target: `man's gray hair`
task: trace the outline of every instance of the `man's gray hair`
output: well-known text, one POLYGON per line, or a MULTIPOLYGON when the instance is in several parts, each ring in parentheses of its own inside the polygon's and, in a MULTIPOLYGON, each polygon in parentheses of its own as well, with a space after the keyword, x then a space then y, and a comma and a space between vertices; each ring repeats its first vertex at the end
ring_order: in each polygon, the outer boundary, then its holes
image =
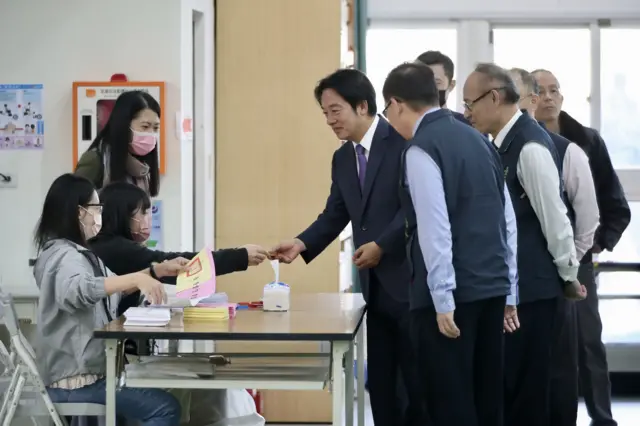
POLYGON ((504 92, 504 101, 510 104, 517 104, 520 99, 520 95, 518 89, 509 72, 505 69, 493 63, 479 63, 475 68, 474 72, 484 75, 488 81, 489 84, 495 84, 494 90, 500 90, 504 92))
POLYGON ((517 75, 522 82, 523 85, 526 89, 528 93, 532 93, 537 95, 541 92, 538 84, 533 74, 521 68, 510 68, 510 73, 517 75))
POLYGON ((554 74, 550 71, 546 69, 540 68, 539 68, 532 71, 531 74, 534 78, 535 80, 535 75, 539 73, 547 73, 554 77, 555 78, 557 83, 558 83, 558 87, 559 89, 560 85, 557 79, 554 74))

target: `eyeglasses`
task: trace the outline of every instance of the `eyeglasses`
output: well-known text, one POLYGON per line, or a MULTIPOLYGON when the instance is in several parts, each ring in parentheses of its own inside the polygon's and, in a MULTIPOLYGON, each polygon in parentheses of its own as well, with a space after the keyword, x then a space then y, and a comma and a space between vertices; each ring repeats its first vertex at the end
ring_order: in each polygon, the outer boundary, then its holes
POLYGON ((486 97, 494 91, 498 91, 503 90, 506 88, 504 87, 498 87, 496 88, 492 88, 485 92, 475 99, 469 102, 464 102, 463 104, 464 108, 468 111, 471 111, 474 105, 486 97))
POLYGON ((388 110, 391 104, 391 101, 389 101, 385 106, 385 107, 382 112, 382 115, 385 117, 387 117, 388 110))
POLYGON ((104 204, 100 203, 90 203, 85 205, 87 209, 92 208, 96 210, 100 213, 102 213, 104 204))

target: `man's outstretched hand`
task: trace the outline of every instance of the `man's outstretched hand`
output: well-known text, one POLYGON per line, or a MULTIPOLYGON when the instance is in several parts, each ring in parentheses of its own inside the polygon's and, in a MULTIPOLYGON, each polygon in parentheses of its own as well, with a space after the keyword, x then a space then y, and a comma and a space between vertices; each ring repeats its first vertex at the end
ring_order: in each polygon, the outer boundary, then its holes
POLYGON ((283 263, 289 264, 295 260, 301 252, 305 251, 306 247, 304 243, 299 239, 295 239, 291 240, 286 240, 281 242, 272 248, 269 252, 269 259, 274 260, 276 259, 283 263))

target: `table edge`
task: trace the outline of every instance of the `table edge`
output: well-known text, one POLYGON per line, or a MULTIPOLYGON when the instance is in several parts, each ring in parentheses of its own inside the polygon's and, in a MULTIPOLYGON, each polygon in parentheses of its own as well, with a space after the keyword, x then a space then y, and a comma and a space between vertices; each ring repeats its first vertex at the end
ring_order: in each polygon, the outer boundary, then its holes
POLYGON ((362 313, 352 333, 276 333, 272 332, 258 333, 249 333, 215 332, 205 333, 170 331, 155 330, 151 328, 149 330, 131 331, 109 331, 102 329, 97 329, 93 331, 93 338, 104 340, 113 339, 117 340, 128 339, 146 339, 169 340, 206 340, 229 341, 353 341, 362 326, 367 309, 366 305, 362 308, 362 313))

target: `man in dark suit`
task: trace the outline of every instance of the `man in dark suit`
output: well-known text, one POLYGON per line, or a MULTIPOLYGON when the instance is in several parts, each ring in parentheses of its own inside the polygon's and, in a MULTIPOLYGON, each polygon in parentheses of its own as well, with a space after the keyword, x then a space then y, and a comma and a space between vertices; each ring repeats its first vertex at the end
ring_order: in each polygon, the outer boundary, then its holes
POLYGON ((372 411, 376 426, 402 426, 402 404, 397 392, 398 368, 402 371, 409 402, 405 424, 423 425, 418 407, 413 401, 414 391, 413 352, 410 344, 408 308, 409 272, 404 244, 404 216, 400 207, 398 184, 400 173, 400 157, 406 142, 383 118, 376 115, 375 90, 366 76, 357 70, 341 69, 321 80, 315 89, 315 96, 322 109, 328 124, 339 139, 347 141, 334 154, 332 161, 332 182, 325 209, 311 225, 294 239, 282 242, 272 249, 271 255, 288 264, 299 255, 308 263, 321 253, 351 221, 356 249, 354 261, 359 270, 363 295, 367 303, 367 346, 368 380, 372 411))
POLYGON ((501 426, 503 418, 503 331, 515 331, 518 325, 515 313, 517 276, 517 233, 514 213, 506 187, 500 158, 479 132, 455 119, 450 111, 439 108, 437 92, 432 70, 423 64, 407 62, 392 70, 384 84, 383 93, 387 105, 389 121, 409 142, 403 161, 406 166, 401 180, 403 205, 407 218, 408 251, 412 273, 411 303, 411 326, 420 369, 419 378, 423 387, 428 410, 435 426, 501 426))
MULTIPOLYGON (((417 61, 421 62, 430 67, 434 74, 439 96, 439 104, 441 108, 447 108, 447 103, 449 95, 456 85, 456 81, 454 75, 455 68, 452 59, 439 51, 427 51, 418 56, 417 61)), ((450 111, 454 118, 468 125, 469 123, 463 114, 455 111, 450 111)))

